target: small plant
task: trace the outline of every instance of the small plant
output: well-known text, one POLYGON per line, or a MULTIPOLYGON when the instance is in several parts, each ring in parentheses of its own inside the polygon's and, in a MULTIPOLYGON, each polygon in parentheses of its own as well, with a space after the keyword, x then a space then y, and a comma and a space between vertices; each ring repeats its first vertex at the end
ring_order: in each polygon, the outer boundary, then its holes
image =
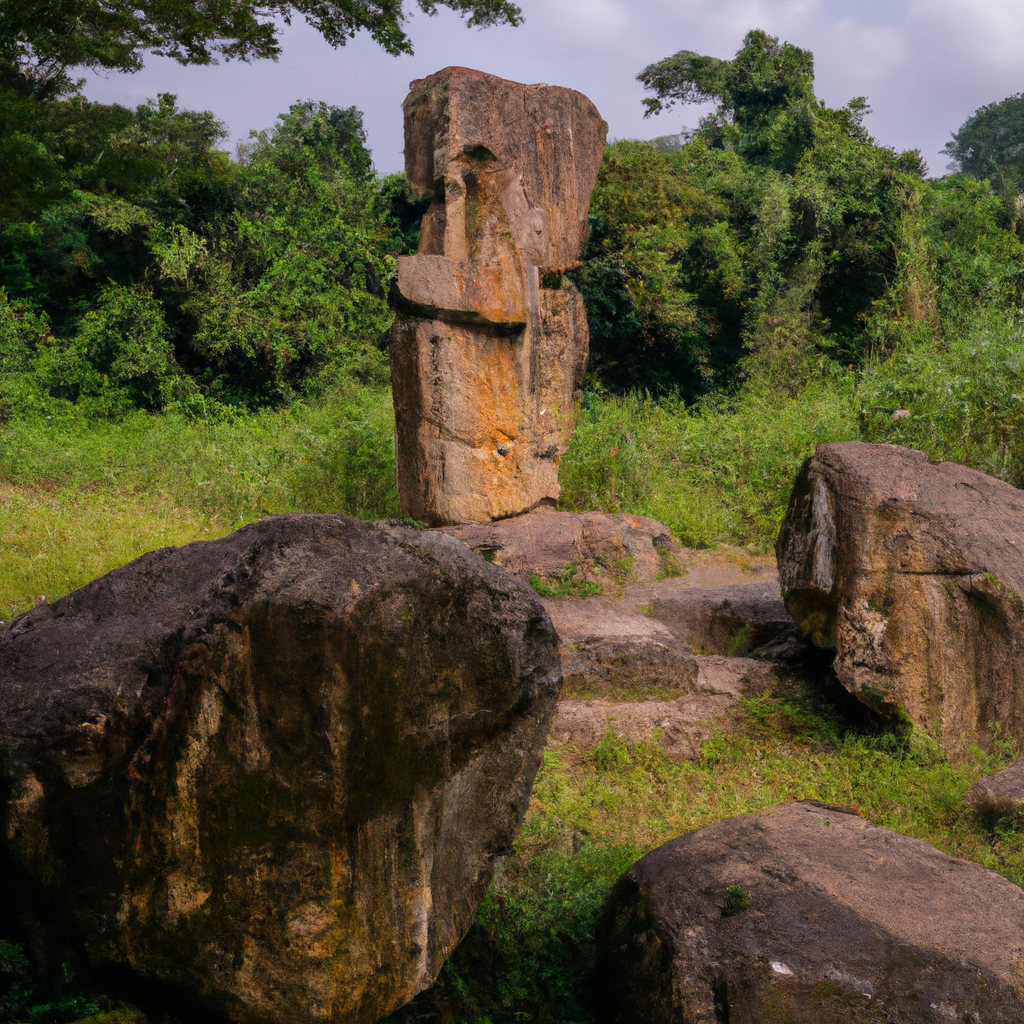
POLYGON ((655 579, 660 580, 671 578, 677 578, 683 575, 682 570, 672 552, 667 546, 656 546, 659 562, 659 567, 655 579))
POLYGON ((727 649, 727 655, 730 657, 736 657, 743 651, 749 639, 751 631, 750 623, 744 623, 737 632, 730 642, 727 649))
POLYGON ((610 726, 605 735, 594 747, 593 754, 594 764, 598 771, 607 772, 613 772, 630 766, 632 762, 631 752, 625 743, 610 726))
POLYGON ((601 584, 589 580, 581 572, 576 562, 570 562, 564 569, 549 578, 530 573, 530 584, 541 596, 560 599, 583 599, 589 596, 604 592, 601 584))
POLYGON ((613 578, 620 585, 627 583, 632 576, 634 571, 634 559, 628 555, 622 558, 610 563, 607 567, 613 578))
POLYGON ((751 905, 751 899, 748 893, 741 887, 737 885, 727 887, 725 904, 722 909, 722 916, 729 916, 745 910, 749 909, 751 905))

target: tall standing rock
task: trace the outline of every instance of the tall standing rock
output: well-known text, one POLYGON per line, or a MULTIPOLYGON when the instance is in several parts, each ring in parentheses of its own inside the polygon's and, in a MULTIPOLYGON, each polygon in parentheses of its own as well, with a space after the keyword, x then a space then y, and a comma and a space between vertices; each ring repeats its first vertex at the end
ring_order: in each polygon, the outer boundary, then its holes
POLYGON ((429 985, 468 928, 490 881, 494 857, 509 845, 521 820, 555 706, 560 677, 556 635, 534 592, 448 536, 334 516, 286 516, 265 520, 220 540, 153 552, 58 601, 23 614, 0 631, 0 916, 79 954, 118 983, 126 974, 167 1001, 248 1024, 372 1024, 429 985))
POLYGON ((1024 492, 977 471, 951 463, 931 464, 924 453, 890 445, 853 443, 821 444, 799 473, 776 547, 783 596, 798 627, 821 646, 836 646, 835 671, 845 687, 870 706, 891 714, 901 710, 916 724, 937 736, 947 751, 953 754, 966 743, 988 743, 996 729, 1021 744, 1024 738, 1024 492))
POLYGON ((413 84, 404 105, 406 170, 416 195, 434 198, 422 221, 418 255, 399 258, 395 297, 399 314, 391 334, 391 364, 395 403, 399 493, 405 513, 434 525, 481 522, 513 515, 559 496, 557 467, 571 428, 575 398, 587 363, 589 336, 581 294, 563 275, 579 264, 587 230, 587 211, 603 153, 607 126, 586 96, 564 88, 522 85, 464 68, 448 68, 413 84))

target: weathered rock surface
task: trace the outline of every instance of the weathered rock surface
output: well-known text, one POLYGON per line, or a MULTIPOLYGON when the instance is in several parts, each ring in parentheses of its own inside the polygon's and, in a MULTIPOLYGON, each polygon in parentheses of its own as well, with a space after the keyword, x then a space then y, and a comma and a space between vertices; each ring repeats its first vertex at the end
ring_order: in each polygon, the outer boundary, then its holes
POLYGON ((800 471, 776 546, 782 590, 789 610, 802 632, 821 646, 836 645, 835 671, 845 687, 875 709, 892 715, 899 708, 921 727, 936 735, 952 755, 967 742, 988 743, 995 729, 1024 744, 1024 555, 1024 492, 974 470, 950 463, 931 464, 923 453, 894 446, 846 443, 821 445, 800 471))
POLYGON ((707 589, 703 588, 675 589, 657 597, 651 609, 651 615, 663 623, 695 652, 734 656, 747 654, 779 638, 792 628, 792 621, 781 598, 777 580, 773 579, 762 582, 707 589))
POLYGON ((640 699, 646 696, 692 692, 699 672, 698 662, 682 644, 672 638, 665 640, 647 635, 624 637, 592 636, 562 644, 563 694, 593 697, 612 697, 640 699))
POLYGON ((967 807, 982 815, 1001 816, 1011 814, 1024 808, 1024 759, 1019 759, 1004 769, 980 780, 965 795, 964 802, 967 807))
POLYGON ((543 598, 560 639, 563 670, 563 688, 549 742, 556 749, 592 750, 610 731, 627 742, 657 742, 674 761, 701 757, 703 744, 717 734, 729 734, 743 719, 740 696, 783 691, 795 684, 794 675, 817 678, 823 675, 822 654, 797 634, 780 599, 773 563, 741 566, 727 556, 671 548, 675 577, 628 584, 582 600, 543 598), (744 655, 771 636, 775 640, 755 657, 705 653, 715 649, 744 655))
POLYGON ((525 86, 464 68, 448 68, 413 84, 404 105, 406 171, 417 196, 434 198, 423 219, 417 256, 400 257, 394 297, 399 314, 391 334, 391 363, 395 404, 399 494, 405 513, 433 525, 480 522, 516 514, 558 496, 557 467, 572 425, 576 394, 586 366, 589 338, 582 296, 562 274, 579 264, 587 228, 587 211, 600 164, 607 127, 590 101, 575 91, 543 85, 525 86))
POLYGON ((525 514, 494 522, 444 527, 443 531, 457 538, 488 560, 527 582, 532 574, 551 581, 573 566, 580 578, 592 581, 619 582, 653 580, 666 571, 678 572, 670 529, 655 521, 634 515, 593 512, 571 513, 542 506, 525 514))
MULTIPOLYGON (((685 694, 670 700, 642 699, 612 701, 600 698, 588 699, 565 697, 559 701, 548 744, 556 749, 567 746, 582 752, 592 749, 610 732, 628 743, 655 742, 675 761, 698 759, 702 753, 703 744, 718 734, 728 734, 739 720, 738 696, 758 690, 770 689, 775 678, 770 665, 743 658, 701 657, 695 659, 698 670, 696 680, 679 679, 676 686, 685 694)), ((637 680, 630 679, 628 686, 637 686, 637 680)))
POLYGON ((53 942, 75 948, 93 968, 125 972, 192 1010, 256 1024, 377 1021, 428 985, 467 929, 488 886, 495 855, 508 846, 522 818, 557 698, 559 674, 555 632, 530 589, 444 535, 332 516, 286 516, 265 520, 220 540, 153 552, 49 606, 37 607, 0 629, 0 797, 3 801, 0 914, 32 932, 40 923, 53 942))
POLYGON ((797 803, 721 822, 670 842, 638 861, 613 889, 599 932, 598 1008, 601 1019, 618 1024, 769 1024, 865 1024, 869 1022, 1009 1024, 1024 1020, 1020 980, 1024 947, 1024 891, 997 874, 945 855, 928 844, 869 824, 855 814, 813 803, 797 803), (727 899, 733 886, 749 897, 749 909, 740 909, 742 898, 727 899))

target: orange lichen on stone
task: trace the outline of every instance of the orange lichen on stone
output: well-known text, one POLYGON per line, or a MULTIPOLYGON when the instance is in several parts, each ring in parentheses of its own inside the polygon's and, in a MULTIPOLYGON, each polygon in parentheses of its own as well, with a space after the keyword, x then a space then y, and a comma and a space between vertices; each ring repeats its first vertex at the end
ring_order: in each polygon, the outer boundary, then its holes
POLYGON ((608 128, 590 101, 575 91, 543 85, 526 86, 463 68, 449 68, 413 84, 405 102, 406 170, 417 196, 434 198, 422 221, 418 254, 400 258, 394 298, 399 313, 391 335, 392 377, 395 399, 399 494, 405 514, 434 525, 481 522, 513 515, 558 498, 557 464, 573 427, 572 414, 587 360, 589 337, 581 293, 561 274, 579 264, 587 228, 587 212, 608 128))

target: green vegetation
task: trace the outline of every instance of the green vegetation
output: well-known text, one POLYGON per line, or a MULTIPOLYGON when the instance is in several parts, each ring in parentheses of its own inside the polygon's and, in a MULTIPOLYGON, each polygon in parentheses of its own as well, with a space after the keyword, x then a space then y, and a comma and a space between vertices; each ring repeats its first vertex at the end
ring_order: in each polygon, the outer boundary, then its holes
POLYGON ((588 579, 576 562, 571 562, 563 569, 549 578, 532 573, 529 578, 531 586, 542 596, 556 598, 566 598, 581 599, 594 594, 600 594, 603 588, 601 584, 588 579))
MULTIPOLYGON (((109 0, 103 3, 80 0, 42 6, 29 0, 6 0, 0 12, 0 63, 12 65, 30 84, 66 80, 66 69, 83 66, 98 69, 139 70, 146 50, 173 58, 183 64, 210 64, 218 57, 246 60, 275 57, 281 52, 278 40, 281 23, 289 24, 294 16, 302 16, 335 48, 364 29, 390 54, 412 53, 412 46, 402 27, 407 19, 405 0, 374 3, 367 0, 230 0, 226 2, 195 4, 180 0, 109 0)), ((509 0, 416 0, 415 7, 429 14, 444 6, 468 16, 468 26, 521 23, 521 11, 509 0)))
POLYGON ((400 513, 395 481, 391 400, 386 390, 353 382, 325 393, 315 402, 218 420, 192 420, 181 415, 151 416, 138 412, 116 423, 89 420, 15 422, 3 428, 0 460, 0 620, 32 604, 39 593, 52 599, 155 547, 213 538, 266 515, 290 512, 340 512, 364 518, 394 518, 400 513))
MULTIPOLYGON (((382 338, 391 320, 386 298, 398 254, 416 249, 421 211, 402 176, 376 177, 358 110, 299 102, 230 158, 217 149, 226 134, 212 113, 181 111, 167 94, 134 110, 86 102, 62 78, 67 60, 125 68, 152 47, 200 64, 215 52, 246 58, 274 52, 275 28, 259 19, 308 4, 222 5, 185 40, 181 3, 109 7, 110 19, 92 26, 98 7, 72 2, 53 9, 82 15, 65 34, 14 2, 0 16, 0 99, 0 620, 66 592, 154 547, 214 537, 268 514, 305 511, 396 518, 392 410, 382 338)), ((575 435, 561 466, 563 509, 638 513, 664 522, 685 545, 771 548, 799 465, 821 441, 864 440, 907 444, 1024 486, 1024 226, 1019 215, 1019 96, 979 110, 949 144, 960 173, 930 180, 918 154, 877 146, 865 130, 863 98, 833 110, 814 97, 812 54, 754 31, 731 61, 683 51, 642 71, 650 109, 711 98, 718 108, 682 138, 609 145, 591 207, 591 234, 577 280, 588 306, 593 352, 575 435)), ((398 1015, 402 1020, 586 1022, 594 924, 609 886, 638 856, 677 834, 793 797, 856 805, 868 818, 1024 882, 1024 821, 1008 819, 994 829, 961 808, 967 787, 1008 760, 1011 750, 970 751, 954 766, 902 723, 883 729, 839 693, 799 691, 747 699, 742 728, 708 742, 698 763, 673 764, 656 744, 629 746, 609 734, 589 755, 547 752, 526 823, 466 939, 431 990, 398 1015)), ((34 975, 20 947, 0 940, 0 1021, 88 1019, 96 1024, 144 1024, 138 1012, 34 975)), ((386 48, 405 50, 400 3, 375 7, 356 1, 316 6, 331 42, 366 26, 386 48)), ((532 585, 548 597, 584 597, 601 589, 575 565, 532 585)), ((485 23, 519 18, 506 0, 455 0, 445 5, 485 23)), ((608 583, 625 581, 630 565, 605 566, 608 583)), ((740 892, 724 892, 723 909, 742 910, 740 892)), ((661 575, 680 573, 666 551, 661 575)))
POLYGON ((723 908, 723 915, 727 916, 750 908, 751 904, 751 899, 748 893, 739 886, 727 886, 725 901, 723 908))
POLYGON ((951 855, 974 861, 1024 883, 1024 821, 1006 818, 994 829, 962 807, 963 794, 978 778, 1007 764, 1013 752, 1004 745, 987 754, 972 748, 958 766, 950 765, 932 742, 899 726, 880 729, 837 687, 835 692, 816 689, 764 695, 745 701, 745 721, 736 732, 707 741, 698 763, 672 763, 657 744, 628 745, 609 733, 589 755, 547 751, 513 855, 499 863, 495 880, 470 933, 443 970, 437 984, 389 1019, 394 1024, 418 1020, 511 1023, 515 1021, 590 1022, 595 1014, 587 999, 594 954, 593 935, 606 892, 636 857, 681 834, 788 800, 809 799, 855 808, 872 822, 928 841, 951 855))
POLYGON ((983 180, 990 179, 1012 208, 1011 217, 1019 216, 1015 201, 1024 177, 1024 94, 1015 94, 999 102, 988 104, 975 111, 954 134, 944 151, 953 159, 949 169, 983 180))

